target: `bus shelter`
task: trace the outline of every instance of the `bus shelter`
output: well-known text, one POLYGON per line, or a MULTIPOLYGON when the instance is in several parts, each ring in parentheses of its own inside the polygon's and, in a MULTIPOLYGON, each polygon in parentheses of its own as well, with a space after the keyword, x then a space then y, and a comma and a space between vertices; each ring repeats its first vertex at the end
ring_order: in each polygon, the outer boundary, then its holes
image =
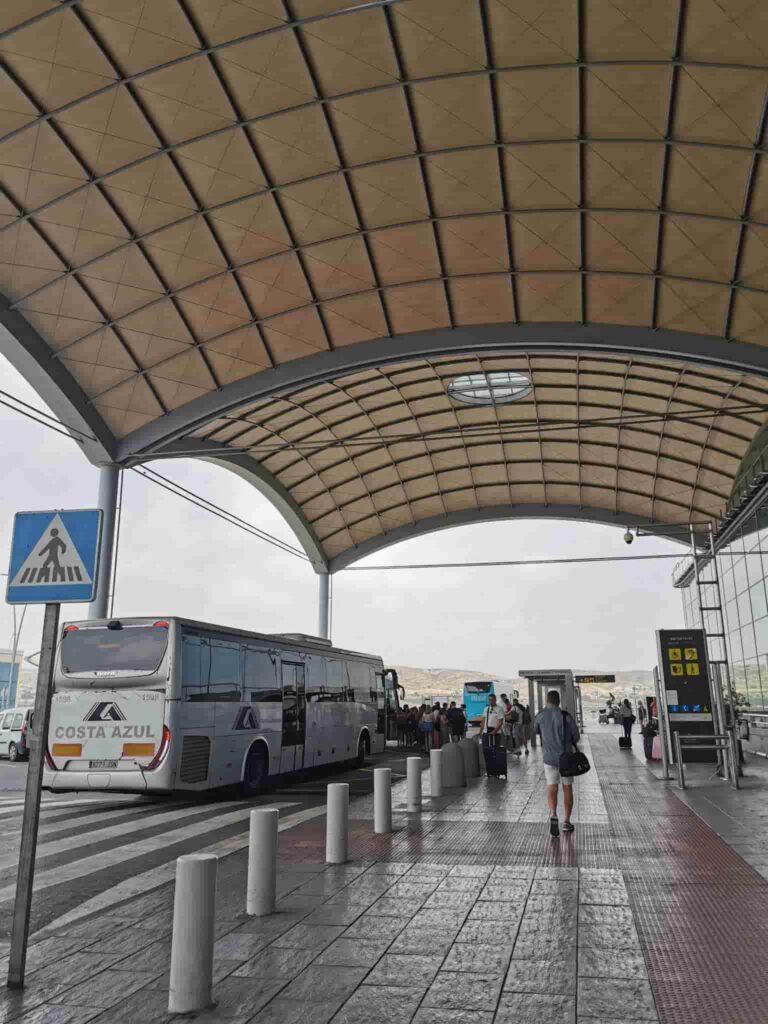
MULTIPOLYGON (((559 691, 561 702, 561 707, 566 710, 579 722, 580 716, 580 699, 578 699, 572 670, 550 670, 518 670, 518 675, 528 681, 529 706, 533 717, 545 707, 546 694, 551 690, 559 691)), ((536 747, 536 736, 534 731, 531 737, 531 746, 536 747)))

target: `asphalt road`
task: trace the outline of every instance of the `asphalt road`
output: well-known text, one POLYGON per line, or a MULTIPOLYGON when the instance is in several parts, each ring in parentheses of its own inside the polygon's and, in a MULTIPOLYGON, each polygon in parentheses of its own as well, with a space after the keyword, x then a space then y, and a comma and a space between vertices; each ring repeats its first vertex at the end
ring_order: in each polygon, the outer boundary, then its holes
MULTIPOLYGON (((373 758, 363 770, 341 766, 282 781, 259 797, 248 800, 231 791, 157 798, 116 794, 82 793, 43 794, 32 916, 32 933, 95 899, 120 901, 128 885, 135 887, 137 892, 153 890, 178 856, 210 848, 247 834, 249 809, 263 805, 280 806, 281 818, 317 809, 324 805, 327 782, 348 781, 351 796, 367 795, 373 788, 373 758)), ((0 940, 9 937, 27 765, 0 760, 0 940)), ((394 773, 405 774, 405 757, 414 751, 391 749, 375 759, 375 765, 392 767, 394 773)))

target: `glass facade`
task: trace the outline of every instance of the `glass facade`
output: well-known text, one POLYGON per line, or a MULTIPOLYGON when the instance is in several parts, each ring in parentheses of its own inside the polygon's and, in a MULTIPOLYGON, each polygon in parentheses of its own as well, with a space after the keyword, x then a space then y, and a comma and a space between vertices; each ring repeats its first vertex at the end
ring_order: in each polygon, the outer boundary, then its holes
MULTIPOLYGON (((752 711, 768 710, 768 504, 758 510, 743 523, 735 539, 717 555, 727 642, 727 652, 735 692, 744 695, 752 711)), ((690 627, 703 627, 709 632, 720 632, 717 613, 705 612, 701 621, 695 582, 682 590, 685 624, 690 627)), ((702 606, 706 607, 716 603, 714 588, 701 585, 702 606)), ((702 576, 706 579, 711 577, 710 569, 703 569, 702 576)))

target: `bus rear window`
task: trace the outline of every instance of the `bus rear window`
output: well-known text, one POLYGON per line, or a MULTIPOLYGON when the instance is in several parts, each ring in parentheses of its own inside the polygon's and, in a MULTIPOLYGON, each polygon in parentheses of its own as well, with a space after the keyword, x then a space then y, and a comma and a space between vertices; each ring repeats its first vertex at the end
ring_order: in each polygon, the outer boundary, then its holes
POLYGON ((168 640, 168 629, 159 627, 126 627, 119 630, 110 630, 106 628, 84 628, 64 632, 61 643, 61 663, 63 672, 70 675, 112 672, 119 674, 152 673, 157 670, 165 652, 168 640))
POLYGON ((484 682, 479 682, 464 683, 464 689, 466 693, 489 693, 491 686, 491 682, 484 682))

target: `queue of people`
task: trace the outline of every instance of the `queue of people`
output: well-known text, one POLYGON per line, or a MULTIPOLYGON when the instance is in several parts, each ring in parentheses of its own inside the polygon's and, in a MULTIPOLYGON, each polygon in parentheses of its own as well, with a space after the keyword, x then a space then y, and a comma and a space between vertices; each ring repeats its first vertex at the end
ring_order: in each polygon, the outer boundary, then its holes
POLYGON ((529 754, 529 745, 531 738, 532 720, 529 705, 523 705, 516 697, 511 703, 506 694, 502 694, 498 703, 494 694, 489 697, 489 703, 484 713, 481 731, 484 737, 492 735, 498 738, 493 741, 518 757, 529 754))
POLYGON ((397 716, 397 741, 399 746, 411 746, 423 748, 427 753, 432 749, 438 749, 450 742, 457 742, 466 736, 468 723, 466 705, 458 706, 455 701, 431 704, 423 704, 418 707, 404 705, 397 716))

